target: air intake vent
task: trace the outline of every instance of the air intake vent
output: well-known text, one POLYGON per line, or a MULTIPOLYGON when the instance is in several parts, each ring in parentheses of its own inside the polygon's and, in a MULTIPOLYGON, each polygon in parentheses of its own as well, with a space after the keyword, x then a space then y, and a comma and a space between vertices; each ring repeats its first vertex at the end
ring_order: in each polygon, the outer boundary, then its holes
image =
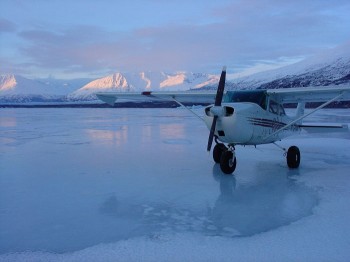
POLYGON ((225 111, 225 116, 232 116, 234 112, 234 108, 226 106, 224 107, 225 111))

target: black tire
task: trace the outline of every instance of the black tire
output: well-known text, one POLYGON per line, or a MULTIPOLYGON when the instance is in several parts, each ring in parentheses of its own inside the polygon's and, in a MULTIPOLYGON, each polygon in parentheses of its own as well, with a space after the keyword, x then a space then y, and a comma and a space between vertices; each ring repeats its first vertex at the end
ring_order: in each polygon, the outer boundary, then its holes
POLYGON ((223 173, 228 174, 232 174, 236 168, 237 160, 236 162, 236 157, 233 157, 233 153, 230 151, 224 151, 222 154, 220 161, 220 167, 223 173))
POLYGON ((287 164, 289 168, 298 168, 300 164, 300 152, 299 148, 295 146, 291 146, 288 150, 287 155, 287 164))
POLYGON ((213 150, 213 158, 216 163, 220 163, 220 160, 223 152, 227 150, 226 146, 224 144, 220 143, 216 144, 213 150))

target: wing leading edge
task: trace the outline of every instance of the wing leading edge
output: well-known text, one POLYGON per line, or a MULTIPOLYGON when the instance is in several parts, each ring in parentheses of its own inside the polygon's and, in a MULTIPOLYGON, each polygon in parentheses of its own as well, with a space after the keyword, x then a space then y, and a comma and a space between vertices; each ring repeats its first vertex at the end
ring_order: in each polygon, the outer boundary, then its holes
POLYGON ((125 93, 119 92, 112 92, 96 93, 96 96, 101 100, 113 106, 115 102, 119 99, 125 100, 140 101, 175 101, 173 100, 179 101, 183 103, 189 102, 198 103, 214 103, 216 94, 216 92, 210 92, 212 91, 204 92, 193 91, 183 92, 151 92, 145 91, 147 92, 129 92, 125 93))

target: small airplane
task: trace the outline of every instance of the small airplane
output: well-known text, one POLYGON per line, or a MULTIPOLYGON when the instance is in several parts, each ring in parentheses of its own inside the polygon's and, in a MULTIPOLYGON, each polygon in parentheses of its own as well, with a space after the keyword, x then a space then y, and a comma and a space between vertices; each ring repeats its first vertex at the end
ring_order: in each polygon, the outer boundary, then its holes
POLYGON ((97 98, 113 106, 117 99, 147 101, 174 101, 190 111, 204 121, 210 131, 206 150, 210 152, 214 140, 213 158, 216 163, 220 163, 221 170, 226 174, 232 174, 236 168, 237 161, 235 151, 235 145, 256 145, 272 143, 283 150, 286 156, 288 168, 298 168, 300 164, 300 149, 295 145, 286 150, 275 143, 292 134, 299 133, 303 129, 309 132, 348 132, 348 125, 303 125, 302 121, 306 117, 335 101, 350 101, 350 87, 327 87, 254 90, 224 91, 226 76, 226 67, 224 67, 220 77, 218 88, 216 92, 208 91, 204 92, 198 91, 174 92, 152 92, 148 91, 139 93, 133 92, 106 92, 96 93, 97 98), (204 108, 204 118, 198 115, 190 109, 184 106, 185 102, 200 103, 214 103, 204 108), (297 103, 296 114, 292 116, 287 116, 283 105, 288 103, 297 103), (324 102, 319 106, 305 114, 305 102, 324 102))

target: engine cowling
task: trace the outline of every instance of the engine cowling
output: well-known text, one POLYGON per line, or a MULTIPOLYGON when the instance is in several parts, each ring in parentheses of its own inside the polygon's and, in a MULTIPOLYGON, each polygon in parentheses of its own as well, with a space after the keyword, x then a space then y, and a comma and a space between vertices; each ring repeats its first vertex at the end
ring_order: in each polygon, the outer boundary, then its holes
POLYGON ((233 105, 223 105, 219 107, 216 107, 212 105, 205 108, 205 115, 204 119, 208 128, 210 128, 214 117, 215 116, 219 117, 216 125, 215 134, 219 139, 221 141, 227 143, 240 144, 244 144, 248 143, 251 139, 253 134, 253 130, 250 124, 247 120, 246 115, 252 109, 250 104, 237 104, 233 105))

